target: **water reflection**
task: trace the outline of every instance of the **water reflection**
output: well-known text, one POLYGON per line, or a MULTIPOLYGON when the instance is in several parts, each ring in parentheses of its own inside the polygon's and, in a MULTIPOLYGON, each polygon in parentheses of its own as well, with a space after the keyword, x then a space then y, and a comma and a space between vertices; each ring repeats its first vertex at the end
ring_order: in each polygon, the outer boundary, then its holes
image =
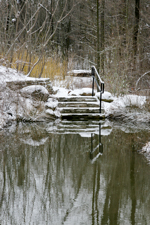
POLYGON ((99 138, 96 138, 94 133, 91 133, 91 145, 90 158, 93 164, 95 161, 96 160, 100 157, 98 156, 101 156, 103 153, 103 144, 101 142, 101 123, 99 123, 99 135, 95 135, 99 138))
MULTIPOLYGON (((125 133, 119 129, 115 129, 106 136, 100 135, 103 131, 103 125, 95 127, 94 129, 100 129, 99 132, 91 135, 84 136, 77 133, 69 133, 49 132, 46 125, 30 124, 20 124, 10 131, 7 130, 0 133, 0 212, 0 224, 58 224, 65 224, 70 225, 83 224, 95 225, 102 224, 109 224, 113 225, 122 224, 149 224, 150 218, 150 194, 149 190, 150 186, 150 181, 149 176, 150 172, 150 168, 145 162, 142 156, 137 154, 137 150, 149 139, 150 135, 149 131, 144 131, 137 133, 125 133), (88 152, 92 152, 99 143, 98 152, 104 153, 91 163, 88 152), (93 149, 90 148, 93 141, 93 149)), ((48 125, 53 130, 53 124, 48 125)))
POLYGON ((132 139, 133 144, 132 145, 131 157, 130 162, 130 179, 131 195, 132 202, 131 215, 131 219, 132 225, 137 224, 135 223, 136 219, 135 221, 136 217, 135 219, 136 206, 136 202, 135 187, 135 160, 134 153, 135 151, 134 142, 132 139))

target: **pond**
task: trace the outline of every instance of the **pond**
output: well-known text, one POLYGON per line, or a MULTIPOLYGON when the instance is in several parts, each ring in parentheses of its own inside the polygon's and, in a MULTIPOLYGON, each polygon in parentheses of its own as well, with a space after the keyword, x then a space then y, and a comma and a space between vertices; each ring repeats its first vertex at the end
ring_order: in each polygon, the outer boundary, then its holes
POLYGON ((150 167, 143 155, 137 153, 150 139, 150 129, 141 129, 105 122, 98 123, 93 121, 89 122, 82 121, 78 122, 62 122, 58 121, 45 124, 39 123, 20 123, 12 126, 0 132, 0 224, 42 224, 59 225, 63 224, 68 225, 96 225, 100 224, 105 225, 150 224, 150 167))

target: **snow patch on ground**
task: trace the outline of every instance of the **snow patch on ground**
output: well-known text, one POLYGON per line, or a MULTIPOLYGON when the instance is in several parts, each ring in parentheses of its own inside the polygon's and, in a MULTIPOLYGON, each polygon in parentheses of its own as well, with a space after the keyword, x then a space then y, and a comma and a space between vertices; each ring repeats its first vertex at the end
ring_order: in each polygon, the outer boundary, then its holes
POLYGON ((69 92, 69 96, 77 96, 88 95, 92 95, 92 89, 90 88, 84 88, 80 89, 76 89, 72 91, 69 92))
POLYGON ((21 89, 22 94, 23 93, 27 93, 31 95, 35 90, 40 92, 44 94, 48 94, 49 96, 49 94, 46 88, 40 85, 31 85, 26 87, 25 87, 21 89))
POLYGON ((56 92, 55 96, 58 97, 64 97, 68 96, 68 94, 70 90, 66 89, 67 88, 62 88, 54 86, 53 88, 55 93, 56 92))
POLYGON ((83 74, 81 73, 85 74, 83 73, 87 74, 85 73, 91 74, 91 70, 71 70, 73 71, 69 71, 68 74, 83 74))
MULTIPOLYGON (((102 95, 103 96, 101 96, 103 101, 111 102, 115 99, 114 98, 110 92, 105 91, 102 95)), ((98 99, 100 99, 100 92, 98 92, 95 94, 98 99)))
MULTIPOLYGON (((5 66, 0 66, 0 83, 11 81, 36 81, 34 80, 38 81, 42 80, 40 78, 28 77, 23 74, 24 73, 18 72, 14 69, 10 68, 6 68, 5 66)), ((49 78, 42 78, 43 81, 49 80, 49 78)))
POLYGON ((142 108, 146 102, 146 96, 130 95, 126 95, 122 97, 114 97, 114 101, 111 103, 103 102, 102 107, 103 105, 104 110, 107 115, 112 114, 113 114, 114 111, 121 110, 124 108, 129 107, 133 107, 142 108))

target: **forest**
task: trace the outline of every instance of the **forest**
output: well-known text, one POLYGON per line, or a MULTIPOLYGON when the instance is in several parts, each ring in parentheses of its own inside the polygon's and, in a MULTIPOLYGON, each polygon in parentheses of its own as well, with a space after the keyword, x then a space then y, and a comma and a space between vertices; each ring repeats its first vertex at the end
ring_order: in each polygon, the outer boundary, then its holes
POLYGON ((0 64, 22 71, 28 76, 43 77, 50 77, 52 80, 58 74, 62 80, 68 71, 74 69, 88 69, 93 65, 95 66, 106 83, 108 88, 114 93, 122 93, 128 90, 132 91, 137 84, 137 88, 149 89, 150 85, 150 1, 148 0, 62 0, 0 0, 0 64))

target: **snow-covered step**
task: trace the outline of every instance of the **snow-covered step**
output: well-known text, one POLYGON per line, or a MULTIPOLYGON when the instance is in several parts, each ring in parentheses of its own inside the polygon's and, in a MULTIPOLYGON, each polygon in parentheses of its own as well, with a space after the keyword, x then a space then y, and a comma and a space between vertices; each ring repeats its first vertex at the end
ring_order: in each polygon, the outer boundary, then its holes
POLYGON ((59 102, 58 105, 58 107, 62 108, 65 107, 99 107, 100 103, 99 105, 99 102, 59 102))
POLYGON ((74 119, 78 120, 83 119, 87 119, 87 120, 91 119, 95 120, 93 119, 97 120, 100 119, 105 119, 105 114, 95 113, 62 113, 61 115, 62 119, 71 119, 69 120, 74 119))
POLYGON ((93 107, 95 108, 91 107, 93 108, 85 107, 78 107, 80 108, 74 107, 62 107, 64 108, 60 108, 60 112, 63 113, 72 113, 73 114, 78 113, 82 114, 80 113, 90 113, 94 114, 95 113, 99 113, 100 111, 99 107, 93 107))
POLYGON ((95 97, 89 96, 69 96, 65 97, 59 97, 56 99, 60 102, 98 102, 98 101, 97 97, 93 96, 95 97))
POLYGON ((101 114, 100 111, 100 103, 97 97, 93 96, 69 96, 65 97, 57 97, 59 112, 60 110, 61 117, 62 119, 75 120, 91 120, 91 119, 95 120, 99 120, 104 118, 104 114, 101 114))

